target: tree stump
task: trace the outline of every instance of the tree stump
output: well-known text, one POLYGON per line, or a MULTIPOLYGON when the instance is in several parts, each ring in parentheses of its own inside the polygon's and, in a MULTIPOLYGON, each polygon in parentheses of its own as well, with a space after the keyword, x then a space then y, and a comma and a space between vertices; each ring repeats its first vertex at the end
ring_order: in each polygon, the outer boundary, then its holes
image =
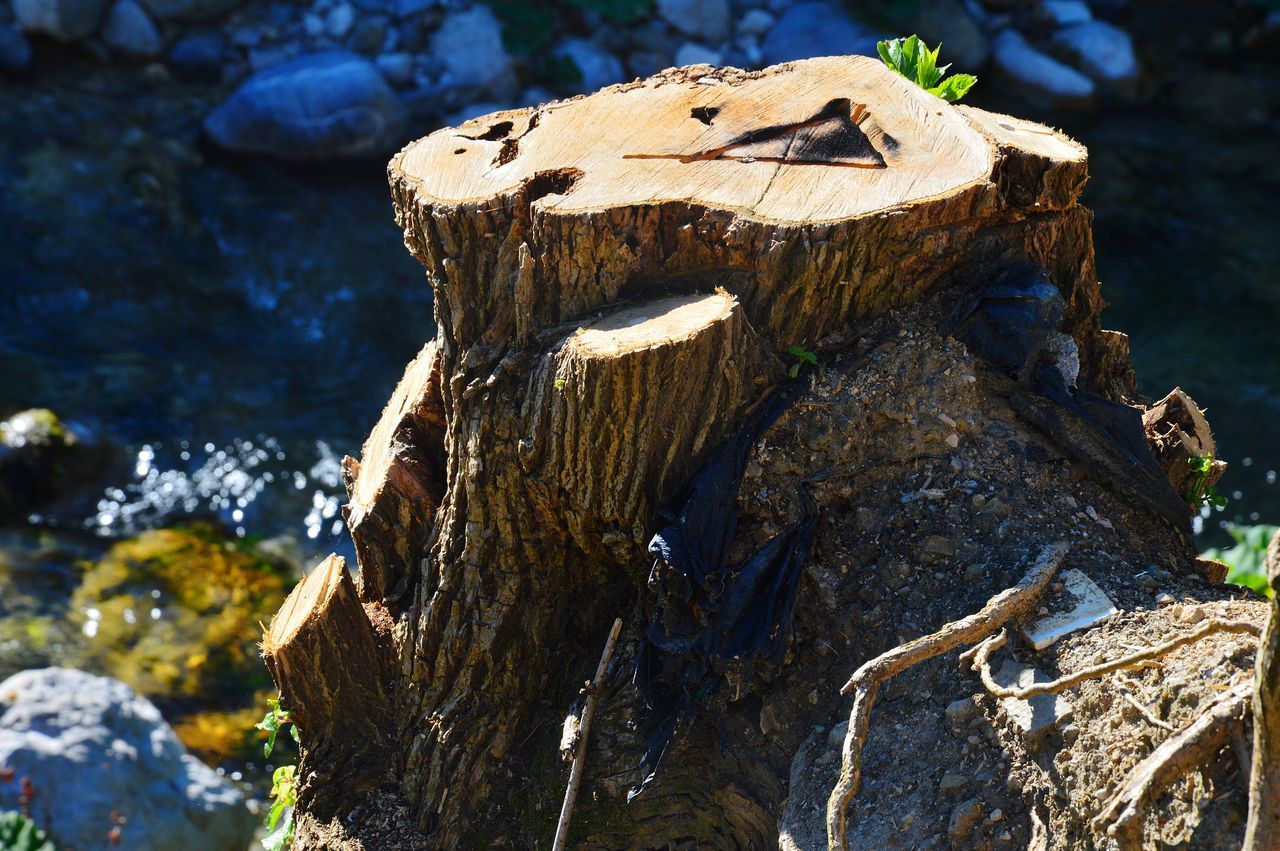
MULTIPOLYGON (((1127 610, 1118 636, 1089 631, 1045 651, 1043 666, 1176 626, 1135 583, 1133 565, 1163 564, 1163 587, 1190 600, 1230 596, 1194 576, 1186 512, 1175 495, 1134 493, 1165 479, 1144 433, 1124 336, 1101 330, 1089 213, 1076 203, 1088 171, 1085 149, 1053 129, 940 101, 869 58, 833 56, 753 72, 692 66, 540 108, 500 112, 431 134, 395 156, 388 170, 398 219, 434 290, 438 335, 412 364, 357 461, 347 460, 348 521, 360 562, 363 611, 388 628, 374 633, 342 592, 348 623, 313 616, 317 664, 351 671, 364 649, 329 658, 350 629, 386 648, 385 680, 387 736, 358 747, 341 734, 340 708, 276 659, 271 666, 291 709, 305 719, 302 775, 333 791, 334 807, 300 803, 299 848, 546 847, 565 782, 554 761, 559 727, 615 616, 627 621, 599 712, 571 840, 587 847, 815 847, 835 766, 820 760, 827 728, 846 706, 838 688, 857 665, 898 642, 976 609, 1048 542, 1073 541, 1068 566, 1086 572, 1127 610), (645 545, 698 491, 695 477, 748 428, 765 432, 724 480, 726 555, 707 582, 657 569, 645 545), (761 588, 771 588, 769 634, 786 648, 785 658, 720 657, 706 626, 761 588), (666 724, 657 770, 645 786, 646 738, 657 722, 646 673, 654 660, 701 678, 666 724), (814 537, 797 584, 765 582, 778 542, 801 527, 814 537), (697 638, 674 650, 672 628, 697 638)), ((1004 793, 1004 819, 967 825, 966 847, 1024 847, 1036 818, 1055 824, 1055 847, 1087 847, 1088 807, 1064 806, 1060 777, 1030 773, 1020 793, 1004 793)), ((990 709, 993 731, 982 747, 938 742, 912 772, 887 767, 873 719, 861 794, 871 803, 948 759, 1003 758, 1011 772, 1040 763, 990 709)), ((931 670, 925 691, 951 700, 978 692, 977 680, 954 667, 931 670)), ((926 811, 907 838, 946 834, 949 807, 920 779, 926 811)), ((911 713, 929 710, 889 692, 875 711, 901 729, 927 729, 911 713)), ((882 821, 854 817, 855 848, 883 846, 882 821)), ((1085 731, 1123 728, 1110 705, 1076 715, 1085 731)), ((1099 795, 1107 774, 1093 771, 1072 789, 1099 795)))

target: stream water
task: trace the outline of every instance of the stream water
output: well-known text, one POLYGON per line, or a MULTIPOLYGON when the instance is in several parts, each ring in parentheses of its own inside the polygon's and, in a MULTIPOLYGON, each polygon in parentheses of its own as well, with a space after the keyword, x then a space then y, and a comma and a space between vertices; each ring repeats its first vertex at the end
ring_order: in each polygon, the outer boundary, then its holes
MULTIPOLYGON (((195 518, 215 517, 245 540, 292 536, 303 560, 350 548, 340 521, 339 457, 356 453, 408 360, 433 333, 429 289, 394 225, 381 161, 302 169, 210 157, 194 131, 211 95, 170 82, 150 83, 140 73, 69 67, 20 84, 0 82, 0 415, 35 406, 51 408, 127 448, 131 465, 72 529, 53 542, 47 531, 6 534, 0 542, 0 586, 23 589, 0 600, 0 620, 67 617, 79 567, 102 558, 112 540, 195 518)), ((1156 397, 1179 383, 1206 408, 1231 470, 1221 489, 1231 503, 1204 523, 1204 542, 1216 541, 1221 520, 1280 522, 1280 444, 1273 425, 1280 416, 1280 217, 1277 130, 1258 126, 1233 131, 1181 111, 1149 108, 1050 118, 1091 147, 1093 178, 1085 200, 1096 212, 1095 233, 1104 292, 1112 303, 1103 324, 1129 332, 1143 390, 1156 397)), ((0 647, 0 678, 23 664, 66 661, 58 643, 23 626, 0 647)), ((83 644, 100 639, 96 622, 60 639, 83 644)))

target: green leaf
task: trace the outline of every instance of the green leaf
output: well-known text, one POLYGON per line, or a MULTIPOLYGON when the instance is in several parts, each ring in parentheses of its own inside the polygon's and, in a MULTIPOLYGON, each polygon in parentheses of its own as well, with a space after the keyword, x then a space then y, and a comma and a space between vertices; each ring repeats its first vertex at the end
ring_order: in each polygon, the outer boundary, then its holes
POLYGON ((975 76, 967 74, 957 74, 945 79, 945 74, 951 66, 938 64, 941 45, 931 49, 914 34, 908 37, 882 41, 877 44, 877 50, 885 65, 927 91, 949 102, 956 102, 965 95, 977 81, 975 76))
POLYGON ((789 367, 788 374, 792 379, 798 378, 800 367, 800 363, 798 362, 789 367))
POLYGON ((937 95, 947 102, 954 103, 964 97, 977 81, 975 76, 968 74, 957 74, 948 78, 938 85, 930 89, 930 93, 937 95))
POLYGON ((4 851, 56 851, 55 846, 47 838, 46 834, 29 819, 16 811, 0 811, 0 848, 4 851))
POLYGON ((1271 590, 1267 581, 1265 565, 1267 548, 1278 527, 1265 524, 1247 526, 1229 523, 1226 529, 1235 541, 1235 546, 1227 549, 1212 548, 1201 554, 1201 558, 1219 561, 1229 566, 1226 582, 1247 587, 1266 596, 1271 596, 1271 590))

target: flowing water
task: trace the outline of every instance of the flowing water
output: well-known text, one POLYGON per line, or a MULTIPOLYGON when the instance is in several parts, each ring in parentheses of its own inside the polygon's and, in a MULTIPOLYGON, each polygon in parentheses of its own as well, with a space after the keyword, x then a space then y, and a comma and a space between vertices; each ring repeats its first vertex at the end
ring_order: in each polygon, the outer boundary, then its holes
MULTIPOLYGON (((164 620, 165 606, 105 593, 117 610, 72 601, 90 565, 128 556, 108 547, 123 536, 199 518, 215 518, 245 542, 292 537, 301 561, 351 549, 340 520, 339 458, 358 450, 408 360, 433 333, 429 288, 394 226, 381 162, 301 169, 213 157, 201 148, 194 128, 210 94, 130 73, 72 66, 21 84, 0 84, 0 415, 33 406, 50 407, 127 449, 130 464, 69 527, 12 531, 0 541, 0 616, 14 628, 0 631, 0 677, 25 664, 76 661, 102 636, 103 612, 164 620), (79 623, 51 637, 32 624, 79 623)), ((1273 424, 1280 415, 1280 238, 1280 169, 1272 159, 1278 141, 1275 129, 1227 130, 1179 112, 1150 109, 1053 118, 1091 147, 1093 179, 1085 200, 1096 212, 1095 233, 1105 296, 1113 303, 1103 323, 1128 332, 1144 390, 1155 397, 1179 383, 1208 409, 1222 456, 1234 465, 1221 490, 1232 502, 1204 523, 1205 542, 1220 534, 1219 521, 1280 521, 1280 445, 1273 424)), ((159 576, 173 576, 167 553, 186 543, 147 540, 159 576)), ((151 590, 156 601, 180 592, 151 590)))

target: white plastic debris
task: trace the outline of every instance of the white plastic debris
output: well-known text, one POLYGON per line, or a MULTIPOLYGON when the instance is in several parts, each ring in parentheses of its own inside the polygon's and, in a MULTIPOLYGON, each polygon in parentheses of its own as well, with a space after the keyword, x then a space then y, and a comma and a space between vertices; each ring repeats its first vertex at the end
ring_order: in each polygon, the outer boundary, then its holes
POLYGON ((1064 598, 1070 605, 1068 609, 1055 611, 1030 623, 1024 630, 1025 639, 1037 650, 1046 648, 1064 635, 1096 624, 1117 613, 1117 609, 1101 588, 1080 571, 1072 568, 1061 575, 1066 584, 1064 598))

